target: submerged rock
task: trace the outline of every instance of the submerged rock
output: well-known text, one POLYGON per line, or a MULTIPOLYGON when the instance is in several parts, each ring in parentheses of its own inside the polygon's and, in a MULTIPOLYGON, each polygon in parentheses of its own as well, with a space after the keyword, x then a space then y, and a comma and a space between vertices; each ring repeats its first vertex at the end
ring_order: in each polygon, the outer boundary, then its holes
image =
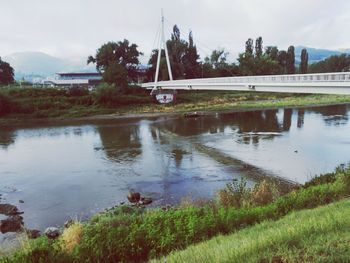
POLYGON ((18 215, 13 215, 15 216, 11 216, 3 220, 0 220, 0 232, 4 234, 4 233, 13 232, 18 232, 21 230, 24 223, 23 222, 23 217, 22 217, 18 215))
POLYGON ((152 198, 142 197, 141 200, 141 204, 144 205, 148 205, 152 203, 153 202, 152 198))
POLYGON ((55 239, 59 237, 61 233, 59 229, 60 228, 54 227, 50 227, 46 228, 45 232, 44 232, 46 236, 50 239, 55 239))
POLYGON ((9 216, 21 214, 16 206, 9 204, 0 204, 0 214, 8 215, 9 216))
POLYGON ((140 201, 141 196, 139 192, 130 192, 127 197, 127 200, 128 198, 129 202, 134 203, 136 203, 140 201))

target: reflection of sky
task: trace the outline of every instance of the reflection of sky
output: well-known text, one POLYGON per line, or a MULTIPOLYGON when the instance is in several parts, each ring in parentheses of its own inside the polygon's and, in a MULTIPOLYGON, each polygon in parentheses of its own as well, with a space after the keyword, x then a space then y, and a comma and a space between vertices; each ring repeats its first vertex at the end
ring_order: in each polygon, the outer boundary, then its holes
MULTIPOLYGON (((207 138, 207 145, 221 150, 229 154, 246 162, 271 171, 284 177, 300 182, 304 182, 316 174, 332 171, 339 164, 349 162, 350 150, 350 139, 349 135, 350 125, 344 121, 342 125, 330 125, 330 123, 325 123, 324 118, 318 114, 314 113, 305 114, 303 127, 297 128, 298 116, 297 111, 293 110, 292 121, 290 130, 279 135, 272 133, 272 140, 266 137, 267 133, 258 133, 259 143, 257 144, 250 143, 246 144, 236 139, 246 134, 240 134, 235 130, 226 128, 224 138, 217 136, 207 138)), ((278 115, 279 121, 281 118, 281 110, 278 115)), ((331 116, 326 118, 330 120, 331 116)))

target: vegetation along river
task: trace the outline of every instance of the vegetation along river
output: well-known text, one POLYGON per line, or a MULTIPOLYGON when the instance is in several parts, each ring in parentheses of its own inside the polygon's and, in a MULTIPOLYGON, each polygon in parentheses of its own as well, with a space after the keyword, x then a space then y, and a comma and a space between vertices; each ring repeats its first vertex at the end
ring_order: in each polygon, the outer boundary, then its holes
POLYGON ((61 225, 69 218, 85 219, 95 213, 124 201, 129 190, 140 191, 142 195, 152 197, 155 205, 172 204, 180 201, 182 197, 190 195, 196 198, 210 198, 215 196, 215 192, 233 178, 245 177, 250 185, 264 177, 281 178, 282 184, 285 180, 303 183, 315 175, 331 171, 337 166, 350 160, 350 126, 348 119, 350 105, 341 105, 309 108, 264 110, 230 113, 212 114, 196 118, 161 116, 163 117, 104 120, 82 124, 73 122, 64 126, 54 125, 1 128, 0 133, 0 202, 16 205, 23 213, 25 227, 42 230, 49 226, 61 225))

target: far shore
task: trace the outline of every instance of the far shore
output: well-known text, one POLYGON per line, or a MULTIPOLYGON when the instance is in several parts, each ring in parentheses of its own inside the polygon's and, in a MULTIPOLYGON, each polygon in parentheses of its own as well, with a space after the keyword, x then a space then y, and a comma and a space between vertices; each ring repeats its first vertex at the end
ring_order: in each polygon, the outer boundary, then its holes
MULTIPOLYGON (((80 117, 64 117, 42 118, 33 118, 22 115, 9 116, 0 118, 0 127, 18 127, 25 126, 48 125, 71 125, 72 123, 77 124, 87 124, 102 121, 107 121, 127 119, 133 119, 154 118, 161 117, 174 118, 183 116, 189 113, 196 113, 201 116, 205 116, 219 114, 227 114, 239 112, 244 112, 260 110, 288 109, 309 108, 329 106, 345 105, 350 104, 350 97, 348 102, 340 102, 312 103, 300 105, 291 105, 287 103, 283 106, 283 100, 279 101, 278 105, 274 106, 273 107, 274 101, 258 101, 255 103, 248 103, 233 107, 232 109, 228 109, 227 106, 220 108, 220 105, 213 105, 218 106, 217 109, 210 109, 206 110, 201 107, 190 110, 176 109, 172 112, 169 111, 163 112, 155 110, 160 105, 154 104, 155 112, 143 112, 125 111, 108 114, 102 114, 80 117)), ((176 103, 174 107, 176 108, 176 103)))

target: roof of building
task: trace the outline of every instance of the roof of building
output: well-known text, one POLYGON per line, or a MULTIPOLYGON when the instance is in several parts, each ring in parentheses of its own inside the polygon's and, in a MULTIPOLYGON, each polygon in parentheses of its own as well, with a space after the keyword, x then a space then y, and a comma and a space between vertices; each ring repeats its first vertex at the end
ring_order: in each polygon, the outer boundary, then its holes
POLYGON ((56 75, 65 76, 101 76, 101 73, 97 72, 60 72, 55 74, 58 74, 56 75))

